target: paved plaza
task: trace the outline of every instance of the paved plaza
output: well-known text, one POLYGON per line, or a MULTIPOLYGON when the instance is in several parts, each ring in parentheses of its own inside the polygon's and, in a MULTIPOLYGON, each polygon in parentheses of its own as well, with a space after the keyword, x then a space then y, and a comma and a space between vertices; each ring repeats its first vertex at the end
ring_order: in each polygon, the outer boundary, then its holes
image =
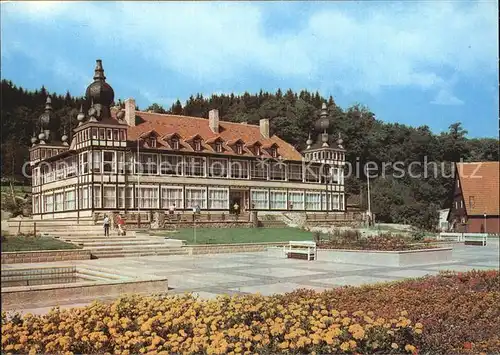
MULTIPOLYGON (((406 267, 386 267, 339 263, 323 261, 309 261, 283 258, 276 252, 242 253, 188 256, 158 256, 119 258, 50 263, 60 265, 74 265, 98 267, 111 273, 115 270, 122 274, 146 276, 151 275, 167 277, 171 295, 190 291, 202 298, 213 298, 221 294, 234 294, 259 293, 265 295, 289 292, 302 287, 319 291, 345 285, 358 285, 400 280, 437 274, 443 270, 465 271, 475 269, 482 270, 499 268, 499 239, 490 239, 487 247, 455 245, 453 251, 453 258, 452 262, 406 267)), ((72 299, 60 304, 61 308, 84 305, 92 301, 88 299, 72 299)), ((44 313, 48 308, 31 308, 27 304, 23 312, 44 313)), ((20 264, 4 265, 3 268, 47 265, 47 262, 37 264, 20 264)), ((110 298, 102 297, 103 302, 110 298)))

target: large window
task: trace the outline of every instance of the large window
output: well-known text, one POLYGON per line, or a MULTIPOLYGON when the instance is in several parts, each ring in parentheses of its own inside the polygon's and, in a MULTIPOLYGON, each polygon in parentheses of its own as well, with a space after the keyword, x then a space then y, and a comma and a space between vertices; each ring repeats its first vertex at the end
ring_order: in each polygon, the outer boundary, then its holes
POLYGON ((161 158, 160 173, 164 175, 182 175, 182 156, 172 155, 161 155, 160 158, 161 158))
POLYGON ((190 176, 205 176, 205 158, 197 157, 188 157, 186 158, 185 169, 185 175, 190 176))
POLYGON ((268 191, 266 190, 252 190, 251 192, 252 204, 252 209, 268 209, 268 191))
POLYGON ((65 158, 66 170, 66 175, 67 177, 71 177, 76 176, 77 165, 76 156, 73 156, 66 159, 65 158))
POLYGON ((340 194, 339 199, 339 208, 340 210, 344 210, 345 206, 345 196, 344 194, 340 194))
POLYGON ((247 161, 241 160, 235 160, 231 161, 231 178, 247 179, 248 177, 248 165, 247 161))
POLYGON ((281 181, 285 180, 286 176, 286 168, 287 168, 285 164, 281 162, 271 162, 270 165, 270 179, 273 180, 281 180, 281 181))
POLYGON ((229 207, 229 190, 226 188, 209 188, 209 208, 212 209, 228 209, 229 207))
POLYGON ((93 187, 93 200, 94 208, 101 208, 101 186, 99 185, 93 187))
POLYGON ((88 159, 89 155, 88 152, 83 152, 85 153, 80 153, 79 157, 80 165, 80 174, 84 174, 88 173, 88 159))
POLYGON ((88 187, 81 187, 79 193, 79 208, 81 209, 85 209, 89 208, 89 191, 88 187))
POLYGON ((303 192, 295 191, 289 191, 289 196, 290 208, 293 210, 304 210, 304 194, 303 192))
POLYGON ((321 204, 320 193, 312 193, 306 192, 305 197, 306 209, 309 210, 320 210, 321 208, 321 204))
POLYGON ((119 186, 118 189, 118 208, 122 209, 125 208, 125 187, 121 186, 119 186))
POLYGON ((142 171, 143 174, 157 174, 158 170, 157 154, 140 153, 140 165, 139 171, 142 171))
POLYGON ((337 210, 340 209, 339 195, 337 194, 333 194, 332 197, 332 208, 333 210, 337 210))
POLYGON ((130 186, 131 187, 127 186, 126 189, 126 194, 125 199, 126 197, 125 203, 126 203, 125 207, 128 208, 134 208, 134 188, 130 186))
POLYGON ((289 164, 288 168, 289 168, 288 180, 291 181, 303 181, 303 178, 302 171, 303 173, 302 164, 289 164))
POLYGON ((65 165, 66 165, 64 161, 61 161, 56 163, 56 180, 59 180, 64 179, 65 175, 65 165))
POLYGON ((150 208, 157 209, 159 200, 158 195, 158 187, 145 187, 141 186, 139 190, 136 186, 136 206, 139 206, 141 208, 150 208))
POLYGON ((254 179, 262 179, 267 180, 267 177, 268 163, 263 160, 259 161, 252 161, 251 165, 252 165, 251 173, 251 177, 254 179))
POLYGON ((116 171, 116 161, 115 152, 111 151, 104 151, 103 154, 103 171, 106 172, 111 173, 115 173, 116 171))
POLYGON ((59 192, 54 194, 55 200, 55 211, 63 211, 64 209, 64 196, 63 192, 59 192))
POLYGON ((40 213, 39 202, 39 196, 37 196, 33 195, 32 200, 33 209, 33 213, 36 214, 40 213))
POLYGON ((270 194, 270 208, 273 209, 286 209, 286 192, 284 191, 271 191, 270 194))
POLYGON ((197 188, 187 187, 185 192, 186 194, 186 198, 185 202, 186 208, 192 208, 198 206, 203 209, 207 208, 206 207, 206 189, 204 188, 197 188))
POLYGON ((51 193, 51 195, 47 195, 43 196, 43 201, 44 203, 43 208, 44 206, 43 212, 49 213, 47 212, 53 212, 54 202, 54 197, 51 193))
POLYGON ((214 158, 210 158, 209 162, 209 166, 208 175, 211 177, 227 177, 227 169, 228 163, 227 159, 214 158))
POLYGON ((117 157, 117 172, 120 174, 124 174, 126 170, 126 152, 122 151, 118 151, 117 153, 116 151, 117 157))
POLYGON ((76 200, 75 191, 74 189, 72 190, 65 191, 65 197, 64 202, 65 206, 64 207, 65 210, 75 210, 75 206, 76 200))
POLYGON ((101 164, 102 152, 100 151, 94 151, 93 153, 92 166, 92 170, 95 172, 100 172, 101 170, 101 164))
POLYGON ((306 182, 319 182, 320 176, 320 166, 315 166, 311 164, 306 164, 304 168, 305 168, 305 178, 306 182))
POLYGON ((103 189, 103 207, 106 208, 112 208, 112 209, 116 208, 116 191, 115 186, 104 186, 103 189))
POLYGON ((182 187, 175 187, 169 186, 167 187, 162 187, 162 191, 161 196, 162 194, 161 207, 163 209, 168 209, 169 207, 174 205, 178 209, 183 209, 183 191, 182 187))

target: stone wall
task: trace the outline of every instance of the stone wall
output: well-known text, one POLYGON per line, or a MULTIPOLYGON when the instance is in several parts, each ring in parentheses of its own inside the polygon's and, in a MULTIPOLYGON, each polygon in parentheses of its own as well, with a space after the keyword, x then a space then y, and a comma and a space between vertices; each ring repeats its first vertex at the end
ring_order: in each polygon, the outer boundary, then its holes
POLYGON ((210 254, 230 253, 251 252, 258 252, 265 251, 271 247, 279 247, 288 244, 285 242, 273 242, 269 243, 252 243, 230 244, 199 245, 191 245, 186 247, 189 255, 210 254))
POLYGON ((30 251, 8 252, 1 252, 1 263, 4 264, 23 263, 46 262, 62 261, 73 260, 87 260, 91 259, 91 255, 90 250, 83 250, 80 249, 76 250, 63 250, 41 251, 30 251))

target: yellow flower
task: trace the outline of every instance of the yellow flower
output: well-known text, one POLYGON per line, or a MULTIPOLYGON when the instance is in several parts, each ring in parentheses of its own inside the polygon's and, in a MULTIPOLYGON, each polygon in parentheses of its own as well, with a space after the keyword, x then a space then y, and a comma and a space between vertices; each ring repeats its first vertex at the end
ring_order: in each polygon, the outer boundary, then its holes
POLYGON ((392 343, 391 346, 392 349, 398 349, 399 348, 398 344, 394 343, 392 343))
POLYGON ((403 316, 407 316, 408 314, 409 313, 405 310, 404 310, 400 312, 400 315, 403 316))
POLYGON ((416 328, 423 328, 423 324, 419 322, 418 321, 415 325, 416 328))
POLYGON ((408 344, 405 346, 405 350, 412 353, 415 352, 416 349, 415 346, 408 344))
POLYGON ((418 328, 416 328, 415 331, 416 334, 422 334, 422 329, 418 328))
POLYGON ((344 351, 347 351, 350 347, 350 346, 349 342, 344 342, 340 345, 340 349, 344 351))

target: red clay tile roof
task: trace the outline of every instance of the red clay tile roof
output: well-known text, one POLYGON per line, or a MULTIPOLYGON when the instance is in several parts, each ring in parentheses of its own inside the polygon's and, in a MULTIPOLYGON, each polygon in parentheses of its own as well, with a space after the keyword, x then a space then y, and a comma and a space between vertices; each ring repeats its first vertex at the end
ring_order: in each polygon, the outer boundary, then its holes
MULTIPOLYGON (((145 132, 155 131, 160 137, 166 137, 176 132, 180 137, 180 151, 193 151, 189 144, 184 143, 186 139, 199 135, 202 140, 202 147, 204 152, 215 153, 213 147, 206 143, 214 138, 219 137, 225 142, 223 152, 217 154, 237 156, 254 156, 252 150, 245 146, 241 155, 237 154, 231 149, 227 149, 227 142, 234 141, 240 139, 246 144, 250 143, 259 142, 264 145, 271 146, 274 142, 278 147, 278 154, 287 160, 301 160, 302 156, 293 146, 275 135, 267 139, 261 136, 259 125, 254 125, 228 122, 224 121, 219 121, 219 133, 215 133, 210 129, 208 119, 194 117, 144 112, 136 111, 136 116, 140 117, 136 126, 128 127, 128 141, 136 141, 139 136, 145 132)), ((166 145, 157 149, 171 150, 170 146, 166 145)), ((266 151, 261 153, 265 157, 269 157, 266 151)), ((113 115, 117 113, 113 109, 113 115)))
POLYGON ((464 200, 464 204, 468 215, 482 215, 485 213, 490 216, 495 215, 500 215, 500 180, 499 176, 500 162, 475 162, 473 163, 457 163, 457 171, 464 200), (472 200, 472 207, 470 202, 472 200))

